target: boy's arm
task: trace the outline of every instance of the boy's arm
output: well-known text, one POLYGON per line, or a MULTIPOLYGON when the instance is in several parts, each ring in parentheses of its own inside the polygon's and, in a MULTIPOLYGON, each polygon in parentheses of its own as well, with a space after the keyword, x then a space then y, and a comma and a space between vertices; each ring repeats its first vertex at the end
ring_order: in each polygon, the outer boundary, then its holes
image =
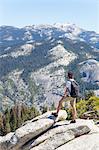
POLYGON ((66 99, 68 89, 66 87, 64 94, 61 99, 62 101, 65 97, 66 99))
POLYGON ((68 96, 67 95, 67 87, 65 90, 64 97, 68 96))

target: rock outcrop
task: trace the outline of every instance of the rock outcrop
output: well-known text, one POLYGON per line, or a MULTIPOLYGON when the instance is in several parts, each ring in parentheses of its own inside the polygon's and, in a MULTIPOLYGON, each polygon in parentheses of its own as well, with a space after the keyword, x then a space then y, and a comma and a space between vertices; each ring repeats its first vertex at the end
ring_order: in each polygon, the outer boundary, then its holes
POLYGON ((92 134, 84 135, 73 140, 69 142, 64 145, 59 147, 57 150, 99 150, 99 133, 93 133, 95 134, 90 135, 92 134))
POLYGON ((55 122, 55 117, 51 115, 51 112, 48 112, 31 120, 26 122, 19 128, 13 133, 10 133, 5 136, 1 137, 0 138, 0 150, 45 150, 55 150, 53 149, 60 150, 67 150, 65 149, 73 150, 75 146, 75 150, 89 150, 93 149, 94 150, 98 150, 99 148, 99 127, 96 125, 95 125, 93 120, 91 120, 77 119, 76 123, 70 124, 70 121, 66 120, 55 122))
POLYGON ((28 123, 17 129, 10 139, 8 139, 4 137, 1 138, 1 143, 0 148, 3 150, 8 149, 6 150, 14 149, 12 150, 16 150, 20 149, 20 147, 33 138, 34 138, 38 135, 50 128, 54 123, 54 120, 46 118, 47 119, 42 119, 32 122, 32 121, 28 123))

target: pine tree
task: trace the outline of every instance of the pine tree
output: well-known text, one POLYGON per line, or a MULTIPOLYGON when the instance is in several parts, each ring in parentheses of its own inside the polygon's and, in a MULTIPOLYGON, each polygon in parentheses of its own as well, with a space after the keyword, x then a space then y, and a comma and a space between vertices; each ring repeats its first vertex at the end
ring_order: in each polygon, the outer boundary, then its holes
POLYGON ((39 115, 39 113, 34 106, 33 106, 29 108, 29 119, 31 119, 39 115))
POLYGON ((7 108, 4 114, 5 115, 4 120, 4 134, 6 134, 10 132, 11 131, 10 122, 10 111, 7 109, 9 108, 7 108))
POLYGON ((0 135, 5 135, 11 131, 14 131, 21 126, 23 122, 33 118, 39 115, 39 111, 34 107, 35 106, 29 107, 23 104, 15 104, 15 106, 9 110, 10 109, 5 109, 7 110, 3 113, 5 114, 1 114, 0 112, 0 135))
POLYGON ((27 120, 29 119, 29 114, 30 110, 27 106, 23 104, 21 110, 21 115, 22 123, 27 120))
POLYGON ((3 135, 3 115, 0 111, 0 135, 3 135))
POLYGON ((15 130, 17 127, 17 119, 16 110, 14 106, 10 111, 10 121, 11 131, 15 131, 15 130))
POLYGON ((17 104, 16 108, 17 112, 17 119, 18 117, 17 122, 17 127, 20 127, 22 123, 21 113, 22 109, 22 104, 17 104))

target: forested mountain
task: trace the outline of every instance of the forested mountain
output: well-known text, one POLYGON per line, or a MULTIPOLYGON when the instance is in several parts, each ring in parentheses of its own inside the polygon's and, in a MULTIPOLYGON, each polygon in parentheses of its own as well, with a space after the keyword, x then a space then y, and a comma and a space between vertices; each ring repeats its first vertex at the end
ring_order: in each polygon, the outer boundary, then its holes
POLYGON ((72 70, 74 73, 77 80, 81 86, 81 91, 84 93, 85 89, 90 90, 99 90, 99 35, 93 31, 87 31, 76 26, 71 24, 55 24, 53 25, 38 25, 28 26, 23 28, 19 28, 8 26, 1 26, 0 29, 0 106, 0 110, 4 110, 5 108, 13 106, 16 102, 22 102, 30 106, 33 104, 39 108, 45 105, 51 106, 54 102, 56 104, 60 97, 59 95, 63 94, 65 85, 65 75, 68 70, 72 70))

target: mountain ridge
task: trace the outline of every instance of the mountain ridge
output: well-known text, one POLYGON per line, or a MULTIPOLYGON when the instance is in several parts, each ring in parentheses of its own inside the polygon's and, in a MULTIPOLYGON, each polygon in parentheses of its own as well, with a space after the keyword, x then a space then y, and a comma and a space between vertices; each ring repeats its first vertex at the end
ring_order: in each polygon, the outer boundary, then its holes
MULTIPOLYGON (((56 24, 57 25, 50 26, 42 25, 41 27, 36 25, 29 27, 22 28, 6 27, 0 27, 0 71, 1 69, 0 76, 0 102, 2 103, 2 107, 6 108, 8 104, 10 105, 14 104, 14 101, 22 101, 30 105, 34 104, 38 105, 47 105, 47 104, 51 105, 54 101, 56 103, 59 99, 61 97, 52 93, 63 93, 65 80, 65 75, 68 70, 72 70, 75 76, 81 85, 85 85, 81 79, 80 74, 86 74, 91 75, 95 71, 90 71, 92 67, 87 68, 87 70, 84 69, 84 73, 80 72, 79 63, 86 61, 89 59, 95 59, 98 63, 99 59, 98 54, 99 56, 99 35, 92 31, 86 31, 75 26, 68 25, 64 25, 56 24)), ((94 82, 93 77, 88 84, 86 82, 84 89, 92 89, 96 90, 99 89, 98 84, 98 77, 95 81, 97 80, 97 83, 94 82)), ((96 64, 96 70, 98 70, 98 66, 96 64)))

